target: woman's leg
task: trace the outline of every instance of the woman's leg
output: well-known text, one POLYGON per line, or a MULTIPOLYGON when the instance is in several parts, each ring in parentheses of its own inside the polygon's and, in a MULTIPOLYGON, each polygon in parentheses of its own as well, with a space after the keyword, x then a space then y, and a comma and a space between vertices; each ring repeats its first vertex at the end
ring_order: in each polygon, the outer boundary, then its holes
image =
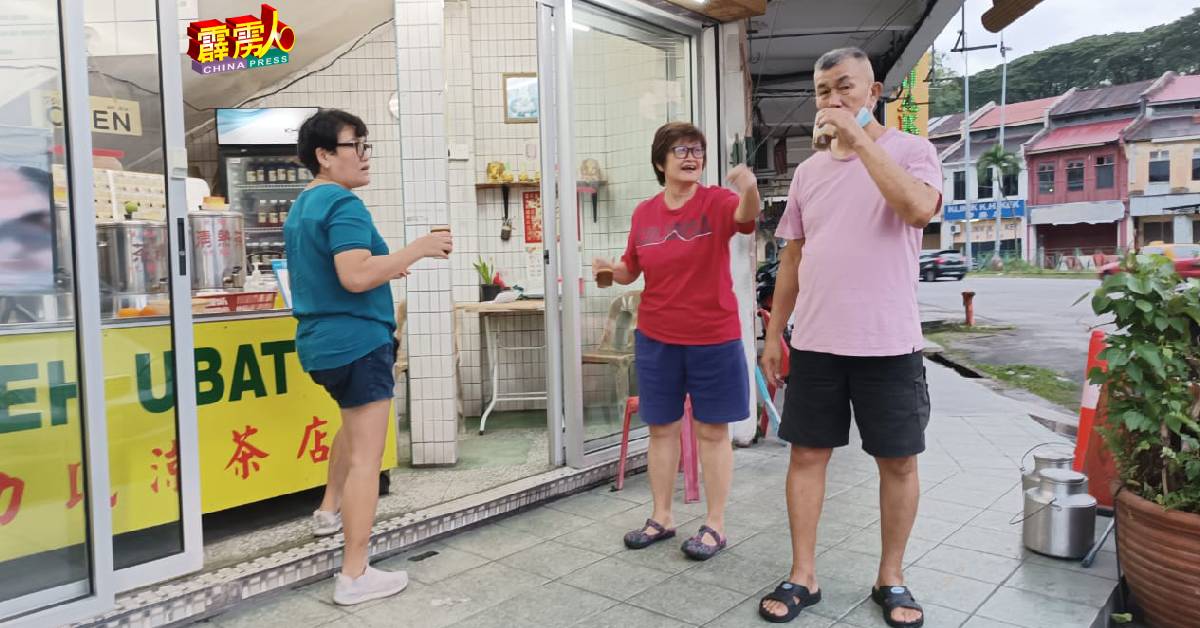
POLYGON ((342 410, 343 425, 337 439, 345 439, 346 470, 341 507, 345 536, 345 551, 342 573, 352 579, 362 575, 368 563, 368 551, 371 528, 374 522, 379 489, 378 479, 387 433, 391 400, 386 399, 342 410))
MULTIPOLYGON (((674 526, 672 510, 673 492, 678 469, 680 454, 680 442, 681 420, 663 425, 649 425, 650 441, 647 455, 649 481, 653 498, 653 511, 650 517, 668 530, 674 526)), ((646 533, 652 536, 657 532, 647 527, 646 533)))
MULTIPOLYGON (((724 520, 725 508, 731 487, 733 468, 733 454, 728 424, 723 423, 711 424, 695 421, 693 425, 697 435, 703 482, 707 504, 707 516, 706 525, 724 536, 724 520)), ((701 541, 708 545, 717 545, 720 541, 708 535, 701 541)))
POLYGON ((332 513, 340 512, 344 487, 349 469, 349 454, 347 450, 348 438, 343 436, 344 429, 339 429, 332 442, 328 469, 327 481, 319 510, 332 513))

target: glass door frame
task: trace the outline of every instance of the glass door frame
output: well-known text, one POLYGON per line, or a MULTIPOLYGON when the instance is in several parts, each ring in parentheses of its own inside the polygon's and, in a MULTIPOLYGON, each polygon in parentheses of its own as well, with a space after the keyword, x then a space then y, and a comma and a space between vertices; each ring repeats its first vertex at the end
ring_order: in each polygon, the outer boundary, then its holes
MULTIPOLYGON (((560 352, 549 351, 551 361, 548 376, 558 380, 549 387, 559 393, 550 397, 551 447, 555 447, 555 434, 563 433, 561 454, 572 468, 585 468, 615 460, 619 454, 619 441, 592 451, 586 449, 582 352, 582 299, 577 288, 581 281, 580 235, 577 217, 578 195, 558 194, 557 203, 543 203, 545 241, 548 245, 559 235, 557 248, 548 246, 546 322, 548 335, 559 331, 560 352), (558 312, 560 304, 551 302, 551 295, 557 295, 559 276, 561 280, 561 316, 558 312), (553 415, 561 410, 561 427, 556 427, 553 415)), ((575 0, 540 0, 539 7, 545 6, 554 28, 543 27, 543 9, 539 8, 539 72, 542 94, 542 112, 553 109, 552 120, 542 122, 542 146, 553 145, 555 156, 543 151, 543 172, 554 172, 558 190, 575 190, 574 107, 573 86, 569 79, 573 74, 575 0), (542 36, 553 36, 550 45, 542 45, 542 36), (554 100, 547 102, 547 92, 554 100)), ((716 44, 712 28, 706 29, 701 21, 684 18, 633 0, 592 0, 589 4, 689 37, 691 80, 690 97, 694 122, 710 138, 719 138, 718 126, 716 44)), ((644 452, 649 443, 645 437, 630 440, 628 455, 644 452)), ((714 182, 720 171, 719 159, 709 159, 706 169, 707 181, 714 182)), ((543 189, 549 188, 544 177, 543 189)), ((543 198, 552 198, 543 191, 543 198)))
POLYGON ((201 569, 203 564, 202 512, 200 486, 199 441, 194 368, 194 339, 191 306, 191 271, 186 195, 187 161, 185 139, 177 0, 155 0, 157 11, 157 35, 163 132, 162 145, 167 206, 168 256, 170 271, 171 314, 170 321, 175 391, 175 425, 178 449, 180 514, 183 552, 114 571, 114 582, 119 593, 171 579, 201 569))
POLYGON ((92 145, 86 47, 75 42, 85 41, 83 0, 59 0, 56 4, 60 55, 67 185, 72 235, 77 377, 79 388, 79 414, 81 423, 83 472, 86 485, 83 495, 87 516, 85 523, 85 551, 88 561, 88 579, 33 593, 0 603, 0 624, 6 620, 17 626, 60 625, 105 612, 113 607, 116 590, 113 574, 113 557, 108 445, 101 338, 98 264, 92 172, 92 145), (59 600, 76 592, 67 602, 59 600))

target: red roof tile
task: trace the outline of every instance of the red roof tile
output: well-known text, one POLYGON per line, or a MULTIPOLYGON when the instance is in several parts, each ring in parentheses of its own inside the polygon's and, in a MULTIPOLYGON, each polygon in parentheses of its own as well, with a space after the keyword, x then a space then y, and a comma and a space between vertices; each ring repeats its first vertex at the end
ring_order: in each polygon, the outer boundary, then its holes
MULTIPOLYGON (((1041 120, 1046 112, 1055 102, 1059 97, 1052 97, 1017 103, 1009 103, 1004 108, 1004 125, 1013 125, 1026 124, 1041 120)), ((1001 108, 997 107, 988 111, 973 123, 972 129, 980 129, 998 127, 1001 121, 1001 108)))
POLYGON ((1152 104, 1196 99, 1200 101, 1200 75, 1185 75, 1177 77, 1161 90, 1148 100, 1152 104))
POLYGON ((1059 127, 1052 130, 1026 149, 1026 153, 1043 152, 1083 146, 1098 145, 1117 141, 1121 132, 1132 122, 1132 118, 1059 127))

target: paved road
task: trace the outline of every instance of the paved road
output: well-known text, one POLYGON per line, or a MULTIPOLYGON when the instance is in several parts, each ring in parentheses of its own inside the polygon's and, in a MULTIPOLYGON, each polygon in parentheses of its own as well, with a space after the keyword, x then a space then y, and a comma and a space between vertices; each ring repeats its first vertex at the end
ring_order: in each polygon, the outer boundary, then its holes
POLYGON ((1080 296, 1095 289, 1099 282, 1091 279, 970 277, 960 282, 948 280, 919 284, 919 301, 925 318, 946 318, 962 321, 961 291, 976 291, 975 310, 980 323, 1015 325, 1016 331, 976 339, 956 346, 969 352, 975 359, 991 364, 1029 364, 1052 369, 1082 383, 1090 329, 1102 320, 1091 312, 1090 299, 1072 306, 1080 296))

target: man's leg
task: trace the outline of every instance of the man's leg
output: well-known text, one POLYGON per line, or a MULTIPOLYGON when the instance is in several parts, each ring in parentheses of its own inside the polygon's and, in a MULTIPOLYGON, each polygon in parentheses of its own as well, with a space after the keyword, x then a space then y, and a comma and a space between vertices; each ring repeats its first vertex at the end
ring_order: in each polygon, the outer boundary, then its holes
MULTIPOLYGON (((788 578, 789 582, 806 587, 811 594, 820 590, 815 575, 815 558, 816 536, 825 493, 826 470, 833 449, 816 449, 792 446, 786 480, 786 494, 792 545, 792 568, 788 578)), ((782 617, 788 612, 782 603, 774 601, 765 601, 762 605, 767 612, 782 617)))
MULTIPOLYGON (((925 449, 924 431, 929 419, 930 408, 922 355, 918 353, 898 356, 858 358, 850 381, 851 399, 865 451, 876 459, 880 475, 880 497, 882 552, 876 582, 877 587, 904 586, 903 559, 908 539, 916 517, 920 492, 917 455, 925 449)), ((896 607, 890 614, 893 620, 907 623, 923 618, 920 610, 896 607)))
MULTIPOLYGON (((876 458, 880 474, 880 495, 882 550, 881 560, 876 583, 877 587, 900 586, 904 584, 903 559, 908 539, 917 514, 920 491, 917 456, 899 458, 876 458)), ((913 609, 899 608, 892 612, 892 619, 902 622, 911 622, 922 618, 922 613, 913 609)))

